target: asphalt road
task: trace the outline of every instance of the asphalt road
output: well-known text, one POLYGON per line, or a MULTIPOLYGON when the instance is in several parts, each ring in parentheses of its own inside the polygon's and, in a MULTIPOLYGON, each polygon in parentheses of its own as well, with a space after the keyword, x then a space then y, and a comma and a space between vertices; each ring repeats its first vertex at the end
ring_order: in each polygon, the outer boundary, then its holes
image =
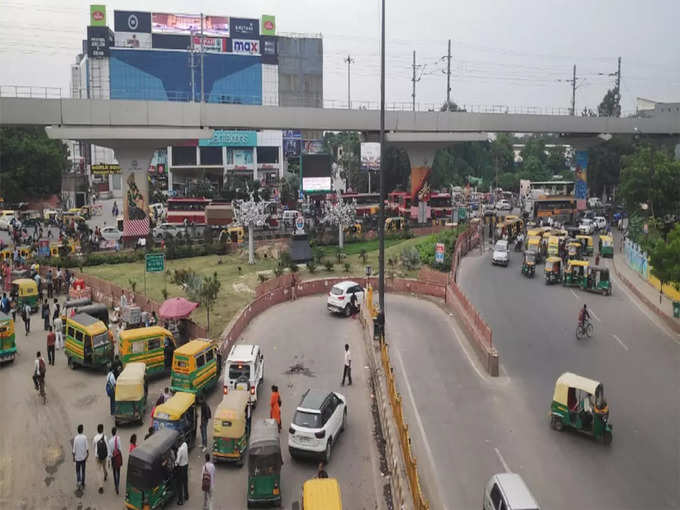
MULTIPOLYGON (((9 509, 120 508, 123 504, 129 437, 136 432, 140 443, 149 424, 148 414, 143 425, 119 427, 119 435, 123 443, 124 461, 121 477, 121 496, 115 495, 111 476, 102 495, 97 494, 96 474, 92 450, 87 465, 85 492, 81 494, 75 491, 75 470, 71 455, 71 441, 77 425, 83 422, 90 444, 98 423, 103 423, 108 436, 114 422, 108 413, 108 398, 105 393, 105 374, 81 369, 73 371, 68 368, 63 351, 56 351, 56 366, 47 368, 47 405, 43 405, 32 386, 31 379, 35 350, 45 351, 45 335, 41 320, 34 314, 31 335, 25 337, 22 323, 17 328, 18 357, 13 364, 0 366, 0 431, 0 507, 9 509)), ((347 397, 349 410, 346 430, 336 443, 327 472, 340 481, 345 507, 358 510, 375 508, 380 488, 377 450, 373 437, 367 371, 359 321, 330 316, 325 309, 325 296, 316 296, 276 306, 259 316, 244 333, 243 341, 261 344, 265 358, 265 388, 260 396, 263 400, 254 411, 254 420, 269 417, 268 401, 271 384, 278 384, 281 393, 283 426, 281 441, 284 463, 282 471, 283 508, 291 508, 292 501, 297 500, 302 483, 316 474, 316 462, 291 461, 287 448, 287 431, 294 410, 304 390, 310 387, 340 391, 347 397), (340 387, 345 342, 352 346, 354 385, 340 387), (289 373, 290 368, 299 364, 305 370, 289 373)), ((218 480, 214 509, 246 508, 247 469, 218 464, 218 480)), ((200 475, 203 456, 199 446, 190 451, 189 491, 193 509, 202 502, 200 475)), ((149 399, 154 401, 168 382, 167 378, 150 383, 149 399)), ((213 411, 223 396, 217 389, 210 395, 209 402, 213 411)))

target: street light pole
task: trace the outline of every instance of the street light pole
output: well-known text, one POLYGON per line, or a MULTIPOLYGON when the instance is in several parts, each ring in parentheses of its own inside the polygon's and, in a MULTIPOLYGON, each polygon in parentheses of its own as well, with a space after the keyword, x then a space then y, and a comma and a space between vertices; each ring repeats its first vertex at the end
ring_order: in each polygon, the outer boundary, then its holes
POLYGON ((379 216, 379 306, 384 322, 385 312, 384 292, 385 278, 385 248, 384 239, 385 217, 385 146, 384 148, 385 140, 385 0, 381 0, 381 67, 380 90, 380 134, 379 138, 380 142, 380 164, 379 187, 380 193, 379 216))

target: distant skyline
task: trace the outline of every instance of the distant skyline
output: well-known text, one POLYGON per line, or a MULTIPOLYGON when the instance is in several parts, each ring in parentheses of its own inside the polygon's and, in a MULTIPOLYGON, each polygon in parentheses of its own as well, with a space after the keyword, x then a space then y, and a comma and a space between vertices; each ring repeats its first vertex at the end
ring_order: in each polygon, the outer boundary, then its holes
MULTIPOLYGON (((595 110, 608 88, 613 87, 618 55, 622 57, 622 110, 634 111, 636 96, 661 101, 680 101, 680 39, 677 35, 677 22, 680 17, 680 2, 669 0, 636 1, 632 0, 587 1, 533 0, 510 2, 506 0, 434 0, 423 2, 387 0, 387 102, 411 103, 412 51, 416 50, 417 65, 416 102, 440 105, 446 100, 445 56, 449 37, 452 41, 452 100, 459 104, 525 106, 570 108, 572 65, 577 65, 576 112, 580 112, 585 106, 595 110)), ((192 13, 258 18, 263 14, 275 15, 278 33, 322 33, 324 42, 324 99, 347 101, 347 56, 351 55, 352 100, 377 103, 379 96, 379 1, 322 1, 235 0, 227 4, 213 0, 191 2, 171 0, 93 2, 64 0, 57 4, 43 0, 6 0, 0 13, 0 84, 60 88, 68 92, 70 84, 70 66, 81 49, 81 40, 86 37, 90 3, 106 4, 108 26, 113 27, 113 10, 137 10, 161 12, 192 13)))

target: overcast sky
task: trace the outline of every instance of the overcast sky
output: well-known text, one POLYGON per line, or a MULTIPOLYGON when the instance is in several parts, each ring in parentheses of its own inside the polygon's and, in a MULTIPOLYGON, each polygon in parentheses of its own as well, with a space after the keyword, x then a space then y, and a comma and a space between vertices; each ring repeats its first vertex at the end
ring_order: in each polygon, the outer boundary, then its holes
MULTIPOLYGON (((387 102, 411 102, 411 76, 412 50, 416 50, 419 80, 415 88, 418 103, 442 103, 445 98, 446 77, 443 73, 448 39, 452 39, 453 59, 452 99, 460 104, 558 107, 570 107, 572 65, 576 64, 579 87, 576 94, 577 112, 585 106, 595 108, 615 78, 606 75, 616 71, 617 57, 622 56, 622 106, 625 112, 634 110, 636 96, 663 101, 680 101, 680 0, 475 0, 387 0, 387 102)), ((75 0, 3 0, 0 9, 0 85, 25 85, 69 89, 70 68, 86 34, 90 3, 107 3, 107 23, 113 28, 113 9, 196 13, 257 18, 262 14, 276 15, 278 33, 322 33, 324 40, 324 95, 326 100, 347 100, 347 54, 352 56, 352 101, 379 101, 379 68, 380 4, 378 0, 264 0, 198 1, 165 0, 92 2, 75 0)))

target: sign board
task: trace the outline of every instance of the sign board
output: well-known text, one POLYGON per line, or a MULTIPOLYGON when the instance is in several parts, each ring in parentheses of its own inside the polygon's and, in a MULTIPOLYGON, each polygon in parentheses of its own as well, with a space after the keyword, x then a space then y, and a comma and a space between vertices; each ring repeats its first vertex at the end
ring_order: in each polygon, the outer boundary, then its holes
POLYGON ((244 38, 259 37, 259 19, 233 18, 230 18, 230 37, 237 38, 244 38))
POLYGON ((114 46, 114 34, 107 26, 87 26, 87 53, 90 58, 102 58, 110 56, 110 47, 114 46))
MULTIPOLYGON (((152 35, 148 33, 124 32, 115 32, 115 46, 120 47, 140 49, 152 49, 152 35)), ((186 44, 183 48, 187 48, 186 44)))
POLYGON ((303 234, 304 232, 304 227, 305 221, 304 223, 304 218, 301 214, 296 217, 295 223, 296 231, 297 234, 303 234))
MULTIPOLYGON (((201 16, 197 14, 182 14, 152 13, 151 18, 152 32, 156 33, 189 35, 201 33, 201 16)), ((203 32, 204 36, 218 37, 230 37, 230 18, 223 16, 203 16, 203 32)))
POLYGON ((435 262, 443 264, 444 262, 445 245, 442 243, 436 243, 435 248, 435 262))
MULTIPOLYGON (((204 51, 209 52, 222 52, 226 51, 226 40, 222 38, 211 37, 207 37, 203 36, 203 47, 204 51)), ((200 49, 201 45, 201 39, 200 35, 194 35, 192 39, 194 48, 200 49)))
POLYGON ((269 35, 271 36, 275 35, 276 31, 276 27, 275 16, 269 15, 262 15, 261 20, 260 33, 265 36, 269 35))
POLYGON ((152 273, 155 272, 164 272, 165 268, 165 253, 148 253, 145 257, 146 268, 146 272, 152 273))
POLYGON ((212 138, 208 139, 199 139, 199 146, 204 147, 220 147, 224 146, 229 147, 253 147, 257 146, 257 131, 241 131, 219 130, 214 130, 212 138))
POLYGON ((114 13, 114 31, 120 32, 151 33, 151 13, 138 11, 116 11, 114 13))
POLYGON ((121 170, 119 164, 92 164, 91 167, 91 172, 94 174, 119 174, 121 170))
POLYGON ((230 51, 234 54, 245 55, 260 55, 260 44, 259 40, 232 39, 231 38, 232 51, 230 51))
POLYGON ((361 143, 361 171, 380 171, 380 143, 370 142, 361 143))
POLYGON ((106 26, 106 5, 96 5, 92 4, 94 5, 90 5, 90 26, 106 26))

